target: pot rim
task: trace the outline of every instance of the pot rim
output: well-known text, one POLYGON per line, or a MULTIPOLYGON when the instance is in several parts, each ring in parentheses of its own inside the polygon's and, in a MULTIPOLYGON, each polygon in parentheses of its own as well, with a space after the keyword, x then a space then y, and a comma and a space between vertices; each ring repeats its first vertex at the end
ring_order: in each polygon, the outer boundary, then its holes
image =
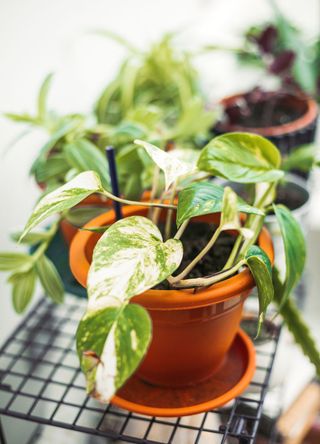
MULTIPOLYGON (((230 298, 249 291, 256 285, 250 271, 247 267, 246 269, 235 275, 230 278, 198 291, 195 296, 192 289, 188 289, 180 290, 176 289, 170 290, 162 290, 150 289, 139 295, 133 297, 130 301, 143 305, 146 309, 167 310, 174 310, 196 308, 207 306, 224 301, 230 298)), ((70 248, 70 267, 74 276, 81 285, 85 287, 90 264, 86 256, 86 247, 90 239, 98 233, 83 230, 79 230, 72 242, 70 248)), ((259 246, 266 252, 272 264, 274 261, 274 255, 273 246, 270 234, 264 226, 259 236, 259 246)), ((115 221, 114 210, 110 211, 98 216, 85 225, 84 228, 94 227, 111 224, 115 221)), ((144 214, 149 210, 143 206, 122 206, 123 217, 144 214)))
MULTIPOLYGON (((226 125, 223 129, 229 132, 235 132, 239 131, 250 132, 256 133, 262 136, 279 136, 293 132, 298 131, 306 127, 316 120, 318 113, 318 107, 316 101, 312 98, 308 96, 301 95, 302 100, 305 100, 307 104, 307 109, 305 113, 299 118, 287 123, 274 126, 264 127, 246 127, 241 125, 231 124, 226 125)), ((220 104, 224 105, 244 96, 247 93, 243 92, 244 93, 240 93, 228 96, 220 100, 220 104)), ((299 98, 297 95, 285 93, 283 95, 299 98)))

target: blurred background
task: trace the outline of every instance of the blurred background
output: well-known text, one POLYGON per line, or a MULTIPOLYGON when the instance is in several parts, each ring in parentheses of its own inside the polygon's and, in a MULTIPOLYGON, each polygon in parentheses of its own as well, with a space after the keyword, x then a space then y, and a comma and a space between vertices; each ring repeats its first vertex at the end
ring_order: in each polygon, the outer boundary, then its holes
MULTIPOLYGON (((251 25, 267 21, 273 16, 270 4, 265 0, 164 0, 157 2, 142 0, 87 0, 0 0, 0 58, 1 62, 0 79, 0 199, 1 203, 0 234, 0 250, 17 249, 16 245, 10 241, 10 233, 19 229, 23 226, 39 194, 38 188, 28 172, 32 162, 40 147, 46 140, 46 134, 40 130, 31 132, 12 147, 7 146, 22 132, 20 127, 2 116, 7 112, 31 112, 35 109, 36 97, 39 86, 48 73, 53 72, 54 76, 49 96, 49 106, 61 113, 89 113, 103 87, 112 79, 126 54, 126 49, 111 40, 96 35, 93 30, 104 29, 116 32, 141 49, 148 47, 165 32, 178 31, 177 43, 191 49, 206 45, 217 45, 235 47, 241 44, 243 32, 251 25)), ((248 89, 258 84, 270 82, 261 71, 242 65, 241 70, 234 54, 217 50, 195 58, 195 63, 200 71, 204 89, 208 102, 216 103, 223 96, 248 89)), ((319 317, 320 313, 319 281, 320 245, 320 180, 317 173, 313 173, 312 203, 308 221, 309 264, 308 268, 309 284, 305 311, 316 335, 320 339, 319 317)), ((277 4, 290 20, 300 28, 308 39, 320 33, 320 0, 278 0, 277 4)), ((13 310, 11 302, 11 291, 4 274, 0 274, 1 301, 0 306, 0 345, 21 319, 13 310)), ((296 373, 313 374, 304 359, 298 357, 296 373)))

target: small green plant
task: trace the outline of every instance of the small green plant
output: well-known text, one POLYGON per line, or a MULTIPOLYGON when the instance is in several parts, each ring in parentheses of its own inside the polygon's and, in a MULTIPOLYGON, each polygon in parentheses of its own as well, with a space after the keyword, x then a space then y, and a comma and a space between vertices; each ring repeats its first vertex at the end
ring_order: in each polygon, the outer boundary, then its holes
MULTIPOLYGON (((97 173, 90 171, 82 173, 60 188, 42 198, 30 218, 21 236, 21 240, 25 239, 35 227, 49 216, 68 210, 90 194, 98 193, 125 204, 149 207, 149 217, 133 216, 119 220, 106 229, 95 248, 87 282, 88 294, 88 306, 77 330, 77 347, 82 369, 86 376, 88 392, 106 403, 135 370, 145 354, 150 343, 152 326, 148 313, 143 307, 129 303, 131 298, 166 280, 170 288, 193 288, 211 286, 235 274, 244 267, 249 267, 257 285, 260 311, 258 325, 258 333, 269 304, 275 303, 301 347, 320 373, 320 355, 299 313, 290 297, 292 290, 298 282, 304 267, 306 253, 304 238, 299 225, 285 206, 273 204, 275 188, 283 176, 280 153, 272 143, 260 136, 243 133, 231 133, 213 139, 201 151, 195 163, 186 163, 174 157, 173 152, 166 152, 146 142, 136 141, 137 149, 145 151, 155 164, 155 172, 159 169, 164 172, 164 187, 160 194, 154 191, 149 202, 136 202, 113 196, 103 185, 97 173), (185 229, 195 216, 221 212, 220 222, 206 246, 183 270, 175 275, 184 255, 182 240, 185 229), (269 258, 256 243, 266 215, 270 211, 274 211, 280 226, 284 244, 286 263, 286 274, 283 280, 279 279, 277 272, 273 271, 269 258), (220 272, 197 278, 188 277, 190 272, 204 256, 210 253, 221 233, 231 230, 238 232, 231 254, 220 272), (250 185, 254 194, 253 205, 249 205, 228 187, 222 188, 208 179, 213 175, 235 182, 250 185), (167 210, 164 234, 160 232, 159 217, 159 207, 167 210), (175 213, 177 229, 173 235, 172 220, 175 213), (245 222, 241 223, 240 213, 246 213, 245 222)), ((159 181, 159 174, 154 174, 154 182, 159 181)), ((152 189, 159 190, 156 182, 152 189)), ((197 298, 196 292, 192 297, 197 298)))

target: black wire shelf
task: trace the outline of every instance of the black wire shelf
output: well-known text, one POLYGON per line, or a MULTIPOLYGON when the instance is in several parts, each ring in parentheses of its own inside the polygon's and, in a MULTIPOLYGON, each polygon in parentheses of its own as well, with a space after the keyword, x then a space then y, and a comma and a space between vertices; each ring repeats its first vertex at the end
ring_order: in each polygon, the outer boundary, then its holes
MULTIPOLYGON (((78 322, 85 309, 85 301, 68 295, 64 304, 57 306, 43 298, 20 324, 0 349, 0 415, 31 421, 43 425, 48 425, 108 438, 112 441, 142 444, 184 444, 229 443, 250 444, 254 443, 262 413, 264 401, 267 391, 280 333, 280 327, 275 329, 272 339, 272 347, 265 351, 256 351, 264 363, 257 368, 256 375, 245 393, 224 407, 193 416, 178 418, 166 418, 150 417, 125 411, 110 404, 106 406, 100 404, 86 395, 84 378, 79 368, 79 364, 75 348, 75 333, 78 322)), ((6 443, 4 431, 0 428, 0 443, 6 443)))

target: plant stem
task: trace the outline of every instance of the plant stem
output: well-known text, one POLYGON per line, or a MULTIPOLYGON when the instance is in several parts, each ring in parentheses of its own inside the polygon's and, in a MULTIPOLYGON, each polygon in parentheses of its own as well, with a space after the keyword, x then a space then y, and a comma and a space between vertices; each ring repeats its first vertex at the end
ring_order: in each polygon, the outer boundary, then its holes
POLYGON ((48 231, 48 234, 50 234, 50 237, 43 242, 41 242, 39 246, 34 252, 32 255, 33 261, 36 262, 44 253, 47 249, 53 237, 56 233, 58 229, 61 218, 58 219, 58 220, 54 222, 48 231))
POLYGON ((234 274, 246 263, 245 260, 241 260, 236 264, 227 270, 218 273, 211 277, 203 278, 198 278, 182 280, 173 283, 173 287, 180 288, 184 288, 203 287, 211 285, 220 281, 234 274))
POLYGON ((194 267, 207 253, 212 247, 221 233, 221 227, 219 226, 214 233, 212 237, 205 247, 179 275, 172 277, 168 278, 169 283, 172 284, 182 280, 185 276, 189 274, 190 272, 194 267))
MULTIPOLYGON (((254 233, 253 237, 245 240, 240 250, 239 254, 243 256, 249 246, 253 244, 256 240, 258 236, 264 220, 264 216, 252 215, 248 215, 245 225, 246 228, 251 228, 254 233)), ((228 259, 223 269, 223 270, 231 267, 237 256, 238 251, 240 247, 243 236, 239 234, 228 259)), ((254 206, 260 209, 264 207, 265 202, 269 195, 273 190, 275 184, 271 183, 267 188, 261 197, 258 201, 254 203, 254 206)))
POLYGON ((238 251, 240 247, 243 237, 241 233, 238 235, 235 243, 229 257, 226 263, 223 268, 223 270, 225 270, 231 267, 235 261, 237 256, 238 251))
MULTIPOLYGON (((152 187, 150 195, 150 202, 151 202, 155 199, 157 191, 160 174, 160 168, 156 165, 154 169, 154 176, 152 184, 152 187)), ((151 219, 152 219, 153 208, 151 206, 148 211, 148 218, 151 219)))
MULTIPOLYGON (((166 219, 165 230, 165 240, 169 239, 171 234, 172 213, 172 208, 167 211, 166 219)), ((171 205, 173 204, 176 192, 176 191, 178 180, 176 180, 172 185, 171 193, 169 203, 171 205)))
POLYGON ((189 223, 190 219, 189 219, 185 221, 184 221, 176 233, 174 237, 174 239, 180 239, 184 232, 186 228, 189 223))
POLYGON ((129 200, 120 198, 105 190, 103 190, 102 194, 103 194, 109 198, 118 202, 128 205, 144 206, 149 207, 154 207, 170 209, 174 209, 178 208, 174 205, 171 205, 154 202, 134 201, 129 200))

